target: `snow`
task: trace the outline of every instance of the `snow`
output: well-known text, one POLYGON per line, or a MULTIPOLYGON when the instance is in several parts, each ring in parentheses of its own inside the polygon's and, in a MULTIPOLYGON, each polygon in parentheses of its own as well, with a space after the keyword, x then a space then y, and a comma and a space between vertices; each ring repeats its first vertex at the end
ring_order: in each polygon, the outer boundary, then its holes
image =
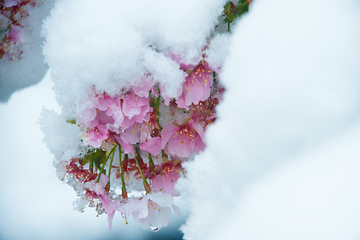
POLYGON ((349 147, 341 147, 341 141, 330 146, 329 140, 335 141, 344 132, 358 131, 359 118, 360 56, 360 7, 357 1, 348 0, 339 5, 332 1, 311 1, 291 2, 282 0, 270 1, 257 0, 253 2, 249 13, 237 22, 231 40, 231 45, 220 77, 226 88, 223 102, 217 108, 219 120, 206 131, 207 148, 203 154, 187 165, 188 177, 178 185, 184 196, 188 198, 191 214, 182 228, 185 239, 327 239, 356 239, 360 236, 357 230, 359 215, 359 178, 354 170, 360 168, 356 158, 358 141, 353 137, 342 139, 349 142, 349 147), (293 161, 293 166, 280 170, 293 161), (335 185, 335 179, 341 180, 335 185))
POLYGON ((228 239, 275 239, 279 240, 286 239, 325 239, 329 240, 344 239, 359 239, 360 231, 358 227, 360 222, 360 192, 359 188, 360 182, 359 170, 360 166, 359 158, 360 150, 359 146, 360 122, 344 133, 325 143, 315 150, 290 159, 288 163, 269 173, 264 175, 244 190, 243 197, 238 199, 238 204, 233 213, 227 216, 224 221, 220 221, 211 239, 217 239, 224 237, 228 239), (228 233, 226 229, 237 229, 228 233))
POLYGON ((40 33, 42 26, 42 20, 49 14, 55 0, 47 0, 42 3, 37 5, 35 8, 30 8, 28 4, 27 7, 29 14, 23 21, 25 26, 24 34, 27 36, 26 40, 21 48, 23 52, 20 60, 16 59, 10 61, 5 57, 0 60, 0 102, 7 102, 13 92, 17 91, 26 87, 37 84, 44 76, 48 68, 48 66, 44 63, 43 59, 41 46, 44 39, 42 38, 40 33))
MULTIPOLYGON (((359 239, 360 209, 359 141, 360 127, 359 109, 360 99, 360 3, 355 0, 344 0, 339 4, 333 0, 274 1, 254 0, 249 13, 232 25, 233 35, 218 35, 212 40, 208 52, 208 62, 217 67, 226 59, 219 78, 226 88, 224 100, 218 107, 218 120, 206 131, 207 149, 192 162, 186 163, 187 175, 176 185, 191 212, 182 229, 185 239, 323 239, 346 240, 359 239), (230 42, 229 50, 225 45, 230 42)), ((98 89, 115 93, 127 84, 138 82, 146 71, 152 71, 155 81, 163 83, 169 96, 176 96, 183 76, 177 65, 167 54, 176 53, 190 63, 197 60, 199 53, 216 22, 224 2, 207 0, 174 2, 168 1, 104 1, 100 4, 83 0, 59 0, 44 27, 45 44, 44 51, 46 61, 50 65, 58 101, 65 113, 71 116, 74 104, 87 96, 94 84, 98 89)), ((95 212, 91 210, 81 214, 72 210, 71 204, 76 197, 74 192, 68 185, 61 185, 51 164, 54 157, 42 142, 43 136, 37 123, 42 107, 59 112, 50 80, 46 78, 40 84, 14 94, 7 105, 0 105, 2 116, 0 120, 2 153, 0 181, 2 185, 0 237, 14 239, 99 239, 107 237, 143 238, 141 226, 131 221, 127 226, 121 218, 115 216, 112 233, 107 230, 106 215, 95 218, 95 212)), ((78 132, 64 123, 64 128, 74 137, 68 142, 56 131, 50 138, 59 138, 59 145, 47 146, 56 154, 60 155, 63 148, 71 155, 79 149, 73 148, 78 132)), ((48 111, 49 125, 62 120, 48 111)), ((181 219, 174 216, 172 222, 180 223, 181 219)))

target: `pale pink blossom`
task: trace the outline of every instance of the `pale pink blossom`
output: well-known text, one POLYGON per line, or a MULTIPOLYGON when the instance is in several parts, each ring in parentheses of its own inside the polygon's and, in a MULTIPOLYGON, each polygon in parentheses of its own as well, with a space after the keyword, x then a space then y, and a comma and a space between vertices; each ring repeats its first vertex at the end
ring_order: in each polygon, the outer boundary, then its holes
POLYGON ((97 183, 95 187, 96 189, 96 193, 101 201, 107 215, 108 215, 108 219, 109 229, 111 229, 112 225, 113 218, 116 210, 117 210, 117 203, 104 193, 104 189, 109 181, 109 177, 103 174, 101 174, 99 182, 97 183))
POLYGON ((175 190, 175 184, 180 177, 179 167, 175 166, 173 162, 171 161, 164 163, 161 167, 161 175, 156 175, 152 180, 152 190, 155 191, 159 191, 170 194, 173 196, 180 196, 179 192, 175 190))
POLYGON ((78 119, 84 128, 91 128, 96 126, 95 122, 98 122, 97 121, 97 120, 94 122, 93 120, 95 119, 97 115, 97 111, 96 108, 87 108, 79 115, 78 119))
POLYGON ((118 125, 117 126, 119 130, 124 121, 124 117, 121 106, 121 102, 120 98, 115 98, 112 103, 108 106, 106 113, 107 116, 111 116, 113 118, 114 124, 118 125))
POLYGON ((90 129, 85 136, 84 143, 84 145, 90 145, 95 148, 99 148, 101 146, 102 142, 108 138, 109 134, 108 128, 104 125, 102 124, 100 124, 95 127, 90 129))
POLYGON ((131 87, 135 94, 140 97, 145 97, 145 98, 149 96, 149 91, 153 89, 154 85, 154 83, 152 83, 152 81, 147 80, 149 81, 145 81, 141 82, 141 84, 134 86, 131 87))
POLYGON ((139 142, 140 142, 140 132, 141 124, 137 123, 134 123, 133 125, 128 128, 123 132, 120 135, 121 139, 125 142, 131 144, 135 144, 139 142))
POLYGON ((130 153, 134 154, 134 150, 132 145, 138 143, 140 140, 140 126, 142 126, 138 123, 134 123, 134 124, 121 133, 120 132, 120 136, 115 136, 115 138, 121 146, 123 149, 125 154, 130 153))
POLYGON ((159 124, 158 126, 157 120, 158 116, 155 109, 154 108, 152 112, 147 114, 144 120, 145 121, 141 123, 140 140, 142 142, 146 142, 149 138, 158 136, 159 124))
MULTIPOLYGON (((179 215, 179 210, 173 203, 173 197, 169 194, 159 192, 157 193, 153 193, 145 195, 141 200, 134 200, 129 202, 132 210, 132 215, 135 221, 139 221, 144 229, 149 229, 149 226, 159 230, 163 227, 167 226, 171 218, 171 207, 179 215)), ((130 212, 129 207, 123 206, 118 211, 123 212, 126 208, 129 209, 125 212, 130 212)))
POLYGON ((135 122, 141 123, 148 111, 153 109, 149 106, 150 97, 145 97, 147 98, 137 96, 136 94, 132 92, 132 93, 126 95, 123 100, 123 107, 122 105, 123 114, 129 118, 130 119, 134 118, 135 122))
POLYGON ((24 37, 22 28, 16 25, 11 25, 11 29, 9 35, 8 34, 8 39, 9 41, 23 43, 25 41, 25 37, 24 37))
POLYGON ((176 102, 178 107, 182 108, 189 109, 189 107, 192 103, 197 104, 201 101, 205 100, 210 96, 211 88, 213 80, 212 76, 212 72, 207 66, 207 64, 204 65, 200 63, 197 67, 192 70, 186 78, 183 84, 183 90, 181 95, 177 98, 176 102))
POLYGON ((101 94, 100 94, 95 98, 94 105, 95 107, 102 111, 106 111, 111 104, 114 103, 114 99, 105 93, 101 94))
POLYGON ((178 125, 173 123, 170 123, 163 128, 161 132, 162 144, 163 149, 167 144, 166 152, 167 150, 168 154, 182 158, 186 158, 190 157, 192 151, 198 153, 205 149, 204 136, 204 128, 197 122, 192 119, 187 123, 182 125, 178 125))

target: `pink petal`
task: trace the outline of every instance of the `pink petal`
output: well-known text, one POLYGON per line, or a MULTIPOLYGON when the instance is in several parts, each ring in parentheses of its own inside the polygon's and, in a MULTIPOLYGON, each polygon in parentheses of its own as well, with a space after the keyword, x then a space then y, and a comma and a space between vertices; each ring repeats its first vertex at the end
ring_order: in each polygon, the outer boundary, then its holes
POLYGON ((98 195, 104 208, 107 215, 108 215, 108 219, 109 229, 111 229, 112 225, 113 218, 116 210, 117 208, 116 203, 113 201, 107 196, 103 194, 99 194, 101 195, 98 195))
POLYGON ((206 148, 206 144, 204 142, 201 138, 200 135, 197 135, 195 139, 195 143, 194 150, 197 154, 198 153, 202 151, 206 148))
POLYGON ((87 127, 87 128, 91 128, 89 129, 97 127, 99 124, 98 118, 97 120, 96 118, 90 122, 87 127))
POLYGON ((25 41, 25 37, 23 36, 22 29, 21 27, 15 25, 11 25, 11 29, 9 34, 8 36, 8 40, 11 41, 15 42, 19 42, 21 43, 25 41))
POLYGON ((185 93, 183 92, 178 98, 176 101, 178 107, 181 108, 186 108, 184 109, 189 110, 189 108, 185 103, 185 93))
POLYGON ((180 136, 176 136, 178 137, 173 137, 169 140, 168 145, 168 151, 170 155, 174 155, 179 157, 181 158, 186 157, 186 158, 190 157, 191 151, 192 150, 194 149, 195 143, 188 138, 187 138, 180 136))
POLYGON ((148 152, 153 155, 158 155, 161 151, 162 150, 161 143, 161 138, 159 137, 155 137, 153 138, 149 138, 147 142, 143 142, 140 146, 140 149, 148 152))
POLYGON ((137 106, 133 101, 129 100, 124 100, 122 108, 123 112, 124 115, 131 119, 133 116, 138 115, 141 111, 141 106, 137 106))
POLYGON ((203 89, 201 83, 196 79, 192 79, 190 80, 191 77, 194 77, 192 75, 187 78, 189 78, 185 84, 187 89, 186 88, 184 92, 185 98, 185 104, 188 106, 192 104, 192 103, 197 104, 198 104, 201 99, 201 98, 203 95, 203 89))
POLYGON ((195 129, 197 133, 198 133, 201 138, 204 143, 205 141, 205 131, 203 127, 197 122, 196 122, 192 119, 191 119, 188 124, 190 128, 195 129))
POLYGON ((121 146, 122 147, 125 154, 131 153, 134 154, 134 150, 132 145, 124 142, 125 141, 122 141, 120 137, 116 136, 114 136, 115 138, 121 146))
POLYGON ((170 123, 164 127, 161 132, 162 144, 162 148, 164 148, 166 144, 172 136, 173 135, 177 132, 180 128, 172 123, 170 123))
POLYGON ((136 122, 141 123, 143 122, 146 115, 149 111, 150 107, 149 105, 146 105, 141 107, 141 111, 137 116, 136 114, 133 118, 136 122))
POLYGON ((121 139, 126 143, 129 144, 134 144, 139 142, 140 140, 140 124, 135 123, 132 127, 130 127, 124 131, 124 132, 120 134, 121 139))
POLYGON ((100 123, 105 125, 109 123, 109 124, 113 124, 114 122, 114 121, 113 117, 107 115, 105 111, 98 111, 98 115, 99 121, 100 123))
POLYGON ((129 119, 128 117, 124 117, 124 120, 121 127, 122 127, 122 130, 125 130, 132 126, 135 122, 133 119, 129 119))
POLYGON ((96 194, 103 194, 103 191, 107 184, 109 180, 109 177, 104 174, 101 174, 100 179, 98 183, 96 183, 96 194))
POLYGON ((133 90, 135 94, 141 97, 148 97, 149 95, 149 91, 153 88, 154 84, 152 82, 148 81, 144 81, 143 80, 142 85, 136 86, 132 86, 132 90, 133 90))
POLYGON ((156 85, 154 85, 151 89, 152 93, 157 97, 159 96, 159 92, 157 89, 156 90, 154 86, 156 85))

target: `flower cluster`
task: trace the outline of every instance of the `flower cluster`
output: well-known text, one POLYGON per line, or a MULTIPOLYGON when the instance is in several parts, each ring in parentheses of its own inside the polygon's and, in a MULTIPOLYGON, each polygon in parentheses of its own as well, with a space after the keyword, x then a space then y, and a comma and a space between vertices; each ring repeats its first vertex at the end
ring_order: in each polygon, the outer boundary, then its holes
POLYGON ((26 32, 24 28, 24 22, 29 13, 28 13, 30 8, 34 8, 40 2, 37 0, 2 0, 0 3, 0 59, 6 55, 9 60, 20 59, 21 57, 22 51, 20 47, 25 41, 26 36, 26 32))
POLYGON ((179 192, 175 188, 175 184, 180 177, 185 174, 181 164, 206 148, 204 134, 208 125, 215 121, 216 117, 215 106, 220 100, 224 90, 218 82, 215 73, 203 59, 193 66, 184 65, 178 60, 179 66, 184 72, 186 76, 182 85, 182 93, 177 99, 168 99, 161 96, 162 85, 154 82, 150 74, 144 77, 141 83, 135 86, 130 86, 115 95, 110 95, 105 92, 98 92, 94 87, 90 95, 78 106, 74 119, 68 121, 78 125, 83 131, 82 142, 86 147, 86 153, 67 161, 61 161, 56 165, 61 179, 74 187, 79 197, 75 207, 82 212, 86 206, 95 208, 100 215, 105 212, 108 216, 109 228, 116 211, 120 212, 125 219, 130 215, 146 229, 156 231, 169 223, 172 209, 180 215, 180 211, 173 203, 173 197, 179 196, 179 192))

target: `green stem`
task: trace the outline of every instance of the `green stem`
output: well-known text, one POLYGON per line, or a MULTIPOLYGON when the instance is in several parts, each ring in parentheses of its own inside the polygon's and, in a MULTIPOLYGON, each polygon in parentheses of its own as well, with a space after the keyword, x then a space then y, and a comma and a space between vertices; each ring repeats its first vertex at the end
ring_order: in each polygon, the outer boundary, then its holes
POLYGON ((159 95, 157 99, 156 100, 155 107, 157 111, 156 113, 158 117, 157 117, 156 121, 159 127, 159 129, 161 132, 162 128, 159 123, 159 119, 160 113, 159 111, 160 99, 161 101, 160 96, 160 92, 159 90, 159 95))
POLYGON ((155 168, 155 166, 153 161, 152 158, 151 154, 150 153, 148 154, 149 158, 149 162, 150 174, 155 168))
POLYGON ((230 22, 228 22, 228 32, 230 32, 230 22))
POLYGON ((90 163, 89 168, 92 174, 93 172, 93 154, 91 154, 90 157, 90 163))
MULTIPOLYGON (((115 152, 114 152, 110 162, 109 171, 109 175, 108 173, 109 178, 110 179, 112 164, 114 158, 115 152)), ((116 148, 115 146, 114 150, 116 148)), ((111 181, 109 179, 109 182, 111 181)))
POLYGON ((141 168, 137 159, 137 155, 138 157, 140 156, 139 151, 137 148, 135 148, 136 150, 135 160, 137 165, 143 181, 144 187, 146 191, 146 193, 152 192, 151 191, 151 189, 144 176, 142 172, 141 168))
POLYGON ((98 173, 98 178, 96 182, 99 182, 101 174, 103 173, 104 169, 105 166, 110 156, 114 153, 115 149, 114 147, 110 152, 108 156, 106 158, 105 162, 104 162, 99 174, 98 173))
POLYGON ((125 185, 124 175, 123 170, 121 156, 121 146, 118 142, 119 151, 119 155, 120 169, 121 174, 122 188, 122 195, 123 199, 127 199, 127 193, 125 185))

